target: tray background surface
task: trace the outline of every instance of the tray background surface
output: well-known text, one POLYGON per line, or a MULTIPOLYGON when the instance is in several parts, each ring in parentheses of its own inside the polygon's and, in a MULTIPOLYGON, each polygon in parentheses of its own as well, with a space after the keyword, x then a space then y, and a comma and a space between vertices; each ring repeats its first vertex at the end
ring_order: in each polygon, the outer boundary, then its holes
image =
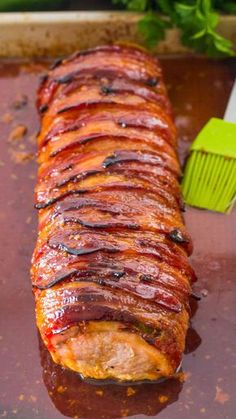
MULTIPOLYGON (((0 102, 0 168, 1 172, 0 193, 1 240, 0 245, 1 268, 0 345, 1 372, 0 377, 0 417, 24 419, 59 419, 63 417, 107 419, 127 416, 140 419, 147 417, 165 419, 186 418, 197 419, 204 417, 218 419, 234 419, 236 406, 235 393, 236 358, 236 342, 235 338, 236 324, 236 210, 227 216, 187 207, 186 222, 194 241, 195 248, 192 261, 199 278, 195 291, 206 296, 197 304, 193 304, 193 316, 187 340, 187 348, 183 363, 183 374, 162 384, 129 386, 134 391, 115 385, 97 387, 81 382, 78 376, 53 364, 38 337, 34 317, 34 304, 29 276, 30 260, 35 243, 37 226, 37 214, 33 207, 33 193, 37 167, 33 156, 36 151, 35 136, 39 126, 34 104, 39 75, 45 72, 48 63, 40 61, 13 61, 8 59, 0 61, 0 90, 2 98, 0 102), (9 139, 12 129, 19 124, 27 126, 27 132, 21 140, 9 139), (27 95, 27 103, 20 108, 17 104, 24 102, 22 95, 27 95)), ((198 131, 211 116, 222 116, 236 72, 236 59, 216 61, 190 56, 177 56, 161 57, 166 82, 175 113, 179 133, 180 156, 183 161, 190 143, 198 131)))

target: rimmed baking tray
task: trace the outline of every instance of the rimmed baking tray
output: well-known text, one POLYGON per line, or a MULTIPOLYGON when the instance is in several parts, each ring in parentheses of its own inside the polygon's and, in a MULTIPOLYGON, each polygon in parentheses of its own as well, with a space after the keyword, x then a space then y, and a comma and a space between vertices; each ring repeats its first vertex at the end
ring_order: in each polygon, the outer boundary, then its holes
MULTIPOLYGON (((137 23, 142 15, 137 13, 116 11, 116 12, 97 11, 93 12, 75 11, 71 12, 9 13, 4 13, 0 14, 0 56, 53 56, 67 54, 72 52, 77 49, 83 49, 95 46, 95 45, 108 43, 116 41, 143 42, 137 28, 137 23)), ((189 50, 181 45, 179 30, 173 29, 169 29, 167 33, 166 39, 158 44, 155 50, 157 54, 174 53, 185 53, 189 50)), ((236 44, 236 16, 222 16, 219 25, 219 30, 221 34, 229 38, 236 44)))
MULTIPOLYGON (((192 316, 183 363, 183 371, 176 377, 159 384, 144 384, 137 386, 102 385, 98 387, 81 381, 77 375, 53 363, 38 336, 35 324, 34 307, 29 274, 30 260, 35 242, 37 227, 37 215, 33 207, 33 192, 37 167, 35 159, 38 119, 35 109, 35 94, 40 75, 44 73, 53 56, 66 54, 78 49, 116 40, 138 41, 136 23, 139 16, 127 13, 85 12, 68 13, 0 15, 0 96, 0 168, 1 172, 0 189, 0 256, 1 260, 0 293, 0 416, 9 419, 59 419, 65 417, 97 419, 113 419, 121 417, 171 419, 197 419, 201 418, 234 419, 236 410, 235 391, 236 359, 236 214, 235 210, 228 216, 190 208, 186 210, 185 218, 195 246, 192 263, 199 278, 195 291, 201 298, 200 302, 192 301, 192 316)), ((180 154, 182 161, 191 142, 198 131, 211 116, 222 116, 236 72, 236 59, 212 60, 188 54, 178 42, 178 33, 170 31, 167 40, 158 47, 158 54, 169 53, 161 56, 164 75, 175 114, 179 135, 180 154)), ((235 40, 234 18, 224 18, 221 23, 223 32, 235 40)))

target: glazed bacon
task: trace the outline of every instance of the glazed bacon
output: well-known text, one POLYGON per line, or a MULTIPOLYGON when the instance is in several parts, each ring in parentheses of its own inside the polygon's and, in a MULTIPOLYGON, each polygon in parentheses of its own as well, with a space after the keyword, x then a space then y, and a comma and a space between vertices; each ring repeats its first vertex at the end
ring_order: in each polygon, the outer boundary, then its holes
POLYGON ((181 362, 189 316, 189 298, 195 275, 188 261, 192 248, 191 240, 184 225, 182 215, 183 207, 179 185, 180 169, 176 151, 176 132, 159 62, 139 48, 115 45, 101 47, 77 53, 67 59, 57 61, 43 79, 39 88, 37 105, 41 116, 41 130, 38 137, 39 169, 35 206, 39 211, 39 234, 32 262, 32 279, 36 302, 37 323, 42 337, 54 360, 79 372, 85 377, 127 380, 154 379, 173 374, 181 362), (109 344, 112 349, 112 366, 109 356, 109 344), (134 354, 128 360, 127 348, 134 354), (138 371, 131 358, 140 364, 138 371), (91 349, 96 340, 97 349, 91 349))

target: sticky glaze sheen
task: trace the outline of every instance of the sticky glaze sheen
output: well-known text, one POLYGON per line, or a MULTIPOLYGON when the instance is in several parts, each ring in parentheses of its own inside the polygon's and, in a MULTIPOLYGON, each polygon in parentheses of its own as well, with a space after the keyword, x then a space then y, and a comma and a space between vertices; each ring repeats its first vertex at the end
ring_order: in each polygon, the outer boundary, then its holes
MULTIPOLYGON (((47 419, 81 416, 89 419, 106 417, 112 419, 127 415, 141 419, 142 415, 167 419, 177 416, 188 419, 191 411, 191 418, 196 419, 206 416, 218 419, 234 417, 236 407, 234 393, 236 348, 234 336, 236 283, 235 278, 235 239, 236 235, 235 212, 226 217, 186 207, 185 217, 195 245, 193 263, 198 276, 198 285, 195 291, 201 298, 198 312, 193 311, 192 328, 188 332, 186 354, 184 358, 184 370, 186 374, 156 385, 124 386, 110 385, 96 386, 80 381, 78 376, 54 363, 48 351, 40 341, 41 367, 39 356, 37 335, 34 320, 34 303, 31 293, 28 270, 36 230, 36 221, 32 198, 32 191, 35 183, 36 163, 32 159, 21 164, 9 153, 12 149, 21 151, 22 144, 27 154, 35 152, 35 140, 30 137, 38 130, 38 120, 35 110, 34 102, 39 76, 46 71, 48 63, 1 62, 0 73, 0 87, 5 100, 0 103, 2 137, 7 139, 13 126, 26 121, 28 130, 26 136, 18 142, 1 141, 1 193, 4 198, 0 203, 2 221, 1 232, 6 239, 1 241, 2 269, 0 332, 1 374, 0 380, 1 398, 1 411, 7 419, 12 419, 13 415, 20 418, 47 419), (13 104, 18 98, 20 93, 28 96, 28 104, 20 110, 14 109, 13 104), (2 121, 9 118, 9 113, 14 119, 9 123, 2 121)), ((212 116, 222 117, 236 71, 235 59, 215 61, 200 58, 182 57, 166 57, 161 60, 179 131, 181 160, 185 155, 190 143, 200 128, 212 116)))

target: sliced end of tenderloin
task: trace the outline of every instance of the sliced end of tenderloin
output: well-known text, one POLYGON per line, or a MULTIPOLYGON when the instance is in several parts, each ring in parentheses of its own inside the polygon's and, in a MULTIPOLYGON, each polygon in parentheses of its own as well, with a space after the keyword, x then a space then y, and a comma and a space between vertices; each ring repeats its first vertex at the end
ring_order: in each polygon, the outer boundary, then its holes
POLYGON ((62 365, 80 373, 84 378, 107 379, 113 379, 125 381, 129 380, 138 381, 147 379, 151 380, 155 380, 172 375, 175 371, 165 355, 156 348, 148 343, 139 335, 131 331, 125 330, 123 323, 111 321, 91 321, 86 323, 82 329, 76 326, 72 327, 62 334, 56 335, 51 339, 52 349, 51 354, 54 361, 62 365))
POLYGON ((153 380, 173 376, 181 361, 189 316, 188 311, 184 308, 178 313, 160 307, 154 302, 148 304, 145 300, 126 292, 89 282, 55 284, 52 288, 41 291, 35 289, 37 325, 43 340, 55 362, 75 371, 87 378, 91 378, 100 380, 113 379, 120 381, 132 381, 153 380))

